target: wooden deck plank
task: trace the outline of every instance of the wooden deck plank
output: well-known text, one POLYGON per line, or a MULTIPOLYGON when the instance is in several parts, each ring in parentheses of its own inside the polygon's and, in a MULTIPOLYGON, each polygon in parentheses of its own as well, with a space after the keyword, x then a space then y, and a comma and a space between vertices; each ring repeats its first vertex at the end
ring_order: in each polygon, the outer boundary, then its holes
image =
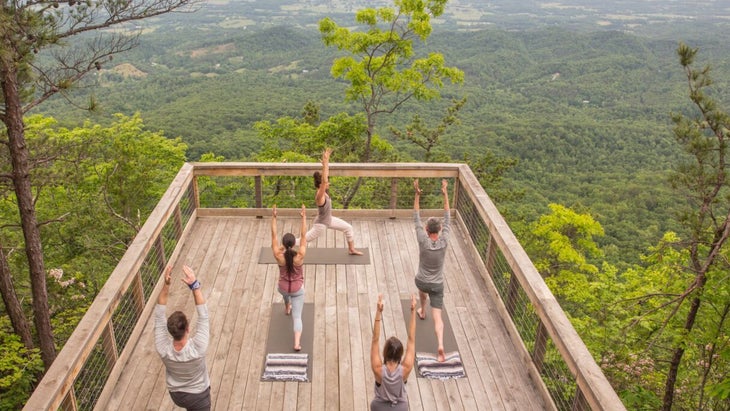
MULTIPOLYGON (((400 301, 416 291, 413 281, 418 261, 412 218, 389 219, 359 218, 349 221, 355 230, 356 248, 370 247, 371 262, 365 265, 305 265, 305 301, 313 303, 314 326, 303 333, 312 333, 314 344, 310 359, 312 381, 306 383, 260 382, 272 304, 282 300, 276 289, 278 270, 273 264, 258 264, 259 249, 270 245, 270 217, 233 216, 225 217, 206 216, 197 220, 189 235, 183 242, 175 265, 177 274, 182 263, 192 265, 202 280, 211 315, 211 346, 208 354, 214 409, 227 410, 269 409, 326 410, 365 410, 372 399, 374 382, 369 359, 373 315, 378 294, 382 294, 385 303, 381 344, 387 336, 396 335, 405 342, 407 335, 407 319, 403 317, 400 301)), ((442 381, 417 378, 415 369, 407 385, 411 410, 504 409, 546 409, 507 333, 487 287, 478 270, 458 226, 454 223, 451 246, 447 254, 445 302, 467 374, 465 379, 442 381)), ((176 410, 164 386, 164 369, 154 349, 152 323, 150 319, 107 404, 109 409, 145 409, 176 410)), ((181 283, 171 290, 168 309, 192 313, 194 304, 181 283)), ((311 243, 309 247, 346 247, 345 234, 328 229, 325 234, 311 243)), ((280 219, 279 231, 299 234, 299 220, 294 216, 280 219)))

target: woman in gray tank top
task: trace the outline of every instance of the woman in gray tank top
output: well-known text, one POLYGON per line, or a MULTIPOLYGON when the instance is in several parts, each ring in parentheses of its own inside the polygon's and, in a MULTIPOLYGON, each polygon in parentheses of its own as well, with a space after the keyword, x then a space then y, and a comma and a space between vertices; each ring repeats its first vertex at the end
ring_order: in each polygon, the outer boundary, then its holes
POLYGON ((412 294, 411 303, 411 315, 408 330, 408 339, 404 357, 402 343, 397 337, 393 336, 387 339, 384 345, 381 358, 379 346, 381 324, 382 320, 383 302, 381 293, 378 297, 377 307, 375 315, 371 348, 371 365, 375 380, 374 397, 370 405, 371 411, 392 410, 407 411, 409 407, 405 383, 415 364, 415 359, 416 297, 412 294))

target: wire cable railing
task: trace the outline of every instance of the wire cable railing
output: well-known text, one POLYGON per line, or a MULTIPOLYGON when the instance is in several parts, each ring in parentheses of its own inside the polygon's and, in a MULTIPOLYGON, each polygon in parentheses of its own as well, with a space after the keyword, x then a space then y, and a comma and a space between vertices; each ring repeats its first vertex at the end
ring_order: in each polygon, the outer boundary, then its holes
MULTIPOLYGON (((26 405, 27 410, 92 410, 105 403, 109 395, 104 389, 118 378, 129 354, 125 347, 134 346, 151 314, 166 263, 174 261, 178 245, 198 216, 243 212, 253 215, 267 215, 269 206, 298 208, 302 198, 312 198, 314 191, 309 176, 321 166, 317 163, 189 163, 184 165, 138 234, 26 405)), ((523 361, 539 385, 545 399, 559 410, 624 410, 623 405, 511 231, 468 167, 462 164, 422 163, 331 163, 330 177, 338 188, 358 185, 357 194, 350 199, 347 189, 331 194, 333 201, 348 202, 347 208, 361 208, 362 216, 387 209, 391 215, 411 216, 412 208, 412 180, 419 177, 422 189, 438 191, 442 177, 450 180, 453 214, 471 238, 473 250, 481 259, 484 280, 501 301, 500 308, 516 347, 523 347, 523 361)), ((437 209, 442 205, 421 203, 422 209, 437 209)))

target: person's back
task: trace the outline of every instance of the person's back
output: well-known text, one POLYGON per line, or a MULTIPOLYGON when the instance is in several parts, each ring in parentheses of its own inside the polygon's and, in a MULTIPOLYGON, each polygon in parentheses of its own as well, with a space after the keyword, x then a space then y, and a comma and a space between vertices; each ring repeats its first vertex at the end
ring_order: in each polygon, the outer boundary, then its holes
POLYGON ((180 351, 176 351, 172 343, 166 338, 167 342, 158 341, 156 345, 158 353, 166 369, 166 379, 167 387, 171 391, 202 392, 210 386, 209 375, 207 369, 205 357, 209 339, 209 318, 206 304, 196 307, 198 315, 198 321, 196 327, 196 333, 180 351))
POLYGON ((166 384, 170 397, 177 406, 182 407, 189 411, 207 411, 211 410, 210 381, 205 358, 210 338, 208 309, 201 289, 201 285, 191 268, 184 264, 183 269, 184 276, 182 280, 190 289, 193 293, 198 319, 195 333, 190 337, 189 322, 185 314, 179 311, 174 312, 165 320, 165 314, 171 278, 172 266, 166 267, 164 283, 154 310, 154 319, 155 347, 166 369, 166 384))
POLYGON ((415 315, 416 299, 414 294, 411 298, 411 315, 408 325, 408 340, 404 356, 403 351, 403 346, 400 340, 394 336, 387 339, 383 347, 382 358, 379 349, 380 332, 383 308, 382 293, 378 298, 373 328, 373 336, 371 346, 371 367, 375 380, 374 397, 370 404, 370 411, 383 411, 390 410, 407 411, 409 407, 408 397, 405 384, 415 364, 415 336, 416 324, 415 315))
POLYGON ((386 364, 382 364, 382 377, 380 385, 376 383, 374 400, 371 403, 371 411, 390 410, 408 410, 408 399, 403 376, 403 368, 400 363, 391 373, 386 364))

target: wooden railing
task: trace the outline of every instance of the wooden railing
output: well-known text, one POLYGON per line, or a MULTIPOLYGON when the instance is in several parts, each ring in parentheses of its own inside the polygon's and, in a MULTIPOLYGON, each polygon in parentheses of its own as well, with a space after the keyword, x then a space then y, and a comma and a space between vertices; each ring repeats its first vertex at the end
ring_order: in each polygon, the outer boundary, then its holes
MULTIPOLYGON (((288 197, 296 197, 294 191, 311 190, 309 179, 306 187, 298 181, 321 167, 316 163, 189 163, 184 165, 136 237, 24 408, 28 410, 88 410, 105 403, 110 393, 103 389, 117 379, 127 359, 126 347, 135 345, 151 312, 161 284, 161 276, 167 261, 174 260, 178 244, 192 222, 213 207, 219 215, 227 209, 235 211, 244 208, 255 215, 264 215, 264 204, 281 203, 288 197)), ((330 165, 330 177, 359 182, 362 189, 380 187, 367 197, 369 209, 378 209, 410 215, 412 192, 399 198, 398 191, 416 177, 427 181, 445 178, 452 180, 452 202, 455 216, 472 239, 473 252, 482 258, 482 277, 497 300, 515 346, 522 349, 524 363, 541 387, 544 397, 561 410, 625 410, 623 405, 512 232, 469 168, 463 164, 409 163, 374 164, 334 163, 330 165)))

